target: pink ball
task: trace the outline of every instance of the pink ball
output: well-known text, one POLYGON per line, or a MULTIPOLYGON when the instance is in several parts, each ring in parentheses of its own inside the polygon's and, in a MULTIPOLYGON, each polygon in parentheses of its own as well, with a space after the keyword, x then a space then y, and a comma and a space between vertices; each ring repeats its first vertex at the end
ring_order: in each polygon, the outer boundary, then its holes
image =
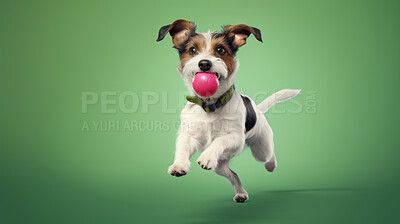
POLYGON ((203 97, 209 97, 213 95, 217 92, 219 85, 219 81, 216 75, 212 73, 197 73, 192 84, 194 89, 196 93, 203 97))

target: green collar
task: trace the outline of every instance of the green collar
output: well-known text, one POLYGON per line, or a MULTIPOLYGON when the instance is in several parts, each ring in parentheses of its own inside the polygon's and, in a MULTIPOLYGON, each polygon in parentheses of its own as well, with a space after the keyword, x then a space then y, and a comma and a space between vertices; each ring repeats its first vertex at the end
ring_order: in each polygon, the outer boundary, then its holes
POLYGON ((216 102, 216 103, 210 105, 206 105, 206 103, 199 97, 197 95, 193 96, 186 96, 186 99, 190 102, 200 105, 205 111, 206 112, 212 112, 226 104, 227 104, 232 97, 235 89, 234 85, 232 85, 229 90, 226 91, 216 102))

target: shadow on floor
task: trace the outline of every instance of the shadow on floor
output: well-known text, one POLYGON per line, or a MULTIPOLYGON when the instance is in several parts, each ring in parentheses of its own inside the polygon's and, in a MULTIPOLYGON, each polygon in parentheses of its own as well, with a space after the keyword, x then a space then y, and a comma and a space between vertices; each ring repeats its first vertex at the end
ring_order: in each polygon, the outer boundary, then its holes
MULTIPOLYGON (((305 223, 317 221, 327 223, 326 218, 332 216, 336 212, 340 212, 348 206, 353 206, 354 202, 358 203, 357 197, 359 190, 355 189, 331 188, 323 189, 300 189, 256 192, 250 195, 250 200, 244 203, 234 203, 231 199, 219 198, 208 205, 202 210, 194 212, 194 214, 188 214, 188 223, 194 224, 205 223, 211 224, 216 223, 220 224, 225 223, 266 223, 270 222, 299 223, 305 223), (344 200, 351 200, 343 205, 344 200)), ((334 218, 329 220, 333 223, 340 220, 334 218)), ((347 214, 350 216, 353 214, 347 214)))

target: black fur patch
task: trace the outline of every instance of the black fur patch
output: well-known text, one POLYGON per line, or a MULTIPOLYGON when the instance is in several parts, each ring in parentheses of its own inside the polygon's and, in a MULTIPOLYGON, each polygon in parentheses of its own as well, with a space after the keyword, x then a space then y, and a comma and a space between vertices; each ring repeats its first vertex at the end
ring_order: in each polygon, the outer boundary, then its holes
POLYGON ((157 40, 156 41, 158 42, 162 40, 163 40, 167 33, 169 29, 172 24, 168 24, 170 25, 166 25, 160 28, 157 40))
POLYGON ((235 56, 237 51, 238 51, 238 47, 237 46, 233 44, 233 39, 228 37, 227 35, 223 35, 226 37, 224 37, 229 46, 231 51, 234 56, 235 56))
POLYGON ((252 27, 253 31, 254 29, 256 39, 260 41, 262 43, 263 42, 261 36, 261 32, 258 28, 252 27))
POLYGON ((250 99, 245 96, 241 95, 243 102, 246 108, 246 119, 245 124, 246 132, 247 132, 253 128, 255 126, 256 122, 257 119, 256 114, 252 105, 250 99))

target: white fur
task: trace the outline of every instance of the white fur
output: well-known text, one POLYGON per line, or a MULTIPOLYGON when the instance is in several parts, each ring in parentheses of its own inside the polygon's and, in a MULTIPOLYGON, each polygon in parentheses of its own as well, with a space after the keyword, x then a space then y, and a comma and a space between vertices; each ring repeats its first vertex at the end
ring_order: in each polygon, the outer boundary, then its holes
MULTIPOLYGON (((171 175, 180 176, 187 174, 190 167, 190 158, 196 150, 202 152, 197 161, 202 168, 214 170, 216 173, 229 179, 235 190, 236 194, 234 200, 238 202, 242 202, 248 199, 248 195, 235 172, 229 169, 229 160, 240 153, 243 150, 245 143, 251 148, 252 153, 257 160, 262 162, 267 170, 272 172, 277 165, 274 151, 273 134, 264 114, 270 107, 279 102, 290 99, 298 94, 301 90, 282 90, 265 99, 258 107, 251 99, 252 104, 257 116, 257 120, 255 125, 250 131, 245 132, 246 109, 239 93, 234 91, 232 98, 227 104, 213 112, 207 113, 199 105, 189 102, 185 106, 181 113, 181 123, 176 142, 176 147, 174 163, 169 167, 168 171, 171 175)), ((212 62, 211 72, 218 72, 221 76, 220 85, 216 94, 209 98, 205 99, 208 102, 213 103, 234 84, 234 79, 238 66, 237 61, 235 71, 228 76, 227 68, 224 62, 220 59, 212 55, 201 52, 191 59, 179 70, 181 75, 191 94, 196 94, 192 86, 192 82, 195 74, 200 71, 198 64, 199 60, 207 59, 212 62)), ((209 43, 211 40, 210 32, 202 34, 209 43)))
POLYGON ((285 89, 277 92, 270 96, 257 106, 259 110, 263 113, 267 112, 269 109, 271 107, 277 103, 290 99, 298 95, 301 90, 297 89, 285 89))

